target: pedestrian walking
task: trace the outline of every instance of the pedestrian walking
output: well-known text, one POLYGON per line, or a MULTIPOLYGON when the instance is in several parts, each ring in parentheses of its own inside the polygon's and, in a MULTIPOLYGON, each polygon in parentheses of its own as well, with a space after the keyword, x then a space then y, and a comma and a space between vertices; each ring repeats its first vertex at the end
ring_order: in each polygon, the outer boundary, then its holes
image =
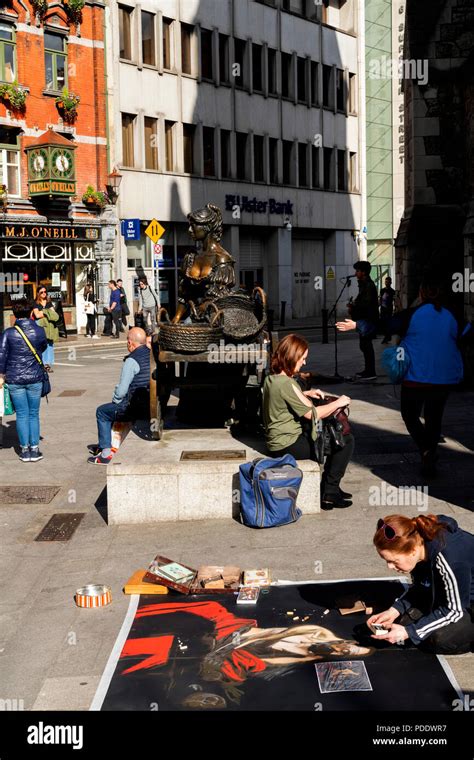
POLYGON ((114 391, 112 402, 101 405, 97 408, 96 413, 98 432, 98 444, 88 448, 93 456, 88 459, 89 464, 106 465, 112 460, 112 427, 114 422, 120 420, 135 420, 149 417, 150 359, 150 349, 147 344, 147 336, 143 329, 134 327, 129 330, 127 338, 127 346, 129 353, 125 358, 119 382, 114 391))
POLYGON ((121 320, 122 324, 121 332, 124 332, 124 329, 127 325, 127 318, 130 314, 130 310, 128 304, 126 292, 123 286, 123 282, 122 278, 117 280, 117 285, 120 291, 120 299, 122 316, 121 320))
POLYGON ((115 336, 113 333, 113 329, 111 325, 111 333, 110 337, 116 338, 120 338, 121 320, 121 302, 120 298, 121 294, 116 282, 115 280, 110 280, 108 284, 110 291, 109 307, 106 309, 112 318, 113 326, 115 326, 115 336))
POLYGON ((96 300, 94 294, 92 285, 88 282, 84 289, 84 309, 87 317, 86 336, 92 339, 100 339, 96 334, 96 300))
POLYGON ((36 297, 33 313, 34 318, 45 331, 47 342, 47 347, 41 358, 48 372, 52 373, 55 359, 54 352, 54 345, 59 338, 59 332, 58 328, 59 316, 55 309, 53 301, 48 300, 46 286, 39 286, 36 297))
POLYGON ((421 515, 411 518, 396 513, 379 520, 373 541, 379 555, 387 564, 388 569, 412 575, 412 584, 392 605, 389 609, 371 616, 367 621, 367 625, 380 624, 388 631, 373 638, 400 645, 409 640, 422 650, 437 654, 461 654, 474 650, 474 535, 461 529, 453 518, 442 515, 421 515))
POLYGON ((33 313, 34 303, 26 299, 20 299, 13 304, 14 326, 6 329, 0 337, 0 386, 7 382, 15 410, 17 432, 21 449, 20 460, 24 462, 39 462, 44 456, 39 450, 40 432, 39 414, 44 374, 44 369, 38 358, 47 350, 47 341, 45 331, 35 320, 33 313), (32 345, 33 350, 29 347, 28 342, 32 345))
POLYGON ((401 395, 401 414, 407 429, 420 451, 423 475, 436 476, 437 450, 441 432, 443 414, 450 392, 463 379, 463 361, 458 345, 459 328, 455 318, 450 311, 442 306, 442 288, 435 278, 427 275, 421 284, 419 293, 420 305, 397 313, 391 320, 390 330, 403 340, 402 349, 407 355, 409 366, 402 382, 401 395), (424 423, 419 419, 423 415, 424 423))
POLYGON ((143 314, 145 329, 148 335, 155 333, 156 329, 156 313, 159 306, 159 298, 153 288, 149 285, 146 277, 141 277, 139 280, 139 313, 143 314), (148 324, 148 320, 150 320, 150 325, 148 324))
POLYGON ((390 342, 392 337, 389 331, 389 323, 393 315, 394 309, 394 301, 396 293, 394 289, 391 287, 392 283, 392 279, 389 277, 385 277, 385 287, 381 289, 379 301, 380 307, 380 318, 384 336, 381 344, 386 344, 390 342))
POLYGON ((336 322, 336 328, 340 331, 358 330, 359 334, 359 345, 364 358, 365 365, 364 370, 356 374, 356 380, 376 380, 375 361, 375 355, 372 341, 376 338, 379 315, 379 309, 377 288, 370 276, 371 264, 367 261, 359 261, 354 264, 359 289, 359 293, 349 308, 350 314, 350 319, 346 319, 342 322, 336 322))
MULTIPOLYGON (((312 404, 311 398, 324 398, 324 392, 318 389, 313 389, 303 392, 294 378, 306 362, 308 354, 308 342, 300 336, 291 333, 279 342, 272 357, 271 366, 271 373, 265 380, 263 391, 263 416, 267 447, 272 457, 277 458, 289 453, 297 459, 316 459, 314 443, 318 434, 318 420, 328 417, 350 405, 352 399, 343 395, 335 401, 316 407, 312 404)), ((342 508, 349 507, 351 494, 341 490, 340 484, 353 453, 354 441, 352 434, 344 435, 344 447, 328 455, 325 461, 321 493, 323 509, 342 508)))

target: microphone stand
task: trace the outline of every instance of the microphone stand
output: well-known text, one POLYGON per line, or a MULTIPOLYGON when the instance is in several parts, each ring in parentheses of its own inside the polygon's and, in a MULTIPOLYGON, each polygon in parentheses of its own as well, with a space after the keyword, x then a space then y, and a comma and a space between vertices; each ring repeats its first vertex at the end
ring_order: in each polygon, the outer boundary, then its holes
POLYGON ((335 341, 334 339, 335 351, 335 368, 332 380, 337 383, 343 382, 346 379, 338 373, 338 331, 336 326, 337 318, 337 307, 346 289, 350 287, 352 278, 349 276, 345 278, 345 282, 328 316, 328 324, 329 324, 332 316, 334 315, 334 322, 333 324, 335 341))

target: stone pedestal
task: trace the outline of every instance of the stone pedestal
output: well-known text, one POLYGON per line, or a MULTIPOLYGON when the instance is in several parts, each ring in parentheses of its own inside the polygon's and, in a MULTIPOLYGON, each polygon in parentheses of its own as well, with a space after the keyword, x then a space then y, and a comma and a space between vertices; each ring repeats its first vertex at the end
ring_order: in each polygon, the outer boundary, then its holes
MULTIPOLYGON (((162 440, 158 442, 140 439, 132 431, 107 469, 108 524, 136 524, 169 521, 216 519, 228 519, 238 516, 240 509, 239 464, 264 455, 252 446, 261 447, 261 442, 256 441, 251 445, 240 443, 225 429, 213 430, 190 430, 166 431, 162 440), (245 460, 180 461, 182 451, 203 450, 224 450, 245 450, 245 460)), ((320 469, 318 464, 309 460, 303 460, 298 462, 304 476, 297 503, 303 514, 314 514, 320 512, 320 469)))

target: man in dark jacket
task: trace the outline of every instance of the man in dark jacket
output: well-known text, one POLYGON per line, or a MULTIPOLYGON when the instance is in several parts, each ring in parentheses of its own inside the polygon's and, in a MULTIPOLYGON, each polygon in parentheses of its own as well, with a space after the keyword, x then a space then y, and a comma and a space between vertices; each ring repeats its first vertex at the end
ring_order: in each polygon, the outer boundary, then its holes
POLYGON ((127 345, 129 353, 125 358, 119 383, 115 388, 112 402, 98 406, 96 413, 98 432, 98 445, 89 447, 92 456, 87 461, 92 464, 107 465, 112 459, 112 427, 114 422, 118 421, 142 419, 149 416, 150 358, 150 350, 147 345, 146 334, 143 329, 134 327, 129 330, 127 338, 127 345))
POLYGON ((41 354, 47 349, 46 332, 31 319, 34 303, 22 298, 13 305, 13 312, 16 319, 14 326, 6 329, 0 338, 0 387, 7 381, 16 415, 16 426, 21 448, 20 459, 24 462, 38 462, 44 457, 39 450, 40 430, 39 416, 44 370, 40 361, 41 354), (28 342, 32 345, 33 350, 29 347, 28 342))
POLYGON ((356 329, 359 333, 360 349, 363 354, 365 362, 365 367, 363 371, 356 374, 356 378, 362 380, 376 380, 375 359, 373 341, 376 336, 379 316, 377 288, 370 276, 371 264, 367 261, 358 261, 354 265, 359 288, 359 293, 351 307, 350 312, 351 319, 347 319, 343 322, 339 322, 335 325, 339 331, 346 331, 356 329))

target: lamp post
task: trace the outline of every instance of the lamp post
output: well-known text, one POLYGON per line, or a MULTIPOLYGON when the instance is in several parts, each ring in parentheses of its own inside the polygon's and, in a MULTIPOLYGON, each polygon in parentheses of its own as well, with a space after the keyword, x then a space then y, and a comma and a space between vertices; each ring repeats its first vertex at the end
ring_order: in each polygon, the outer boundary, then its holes
POLYGON ((98 266, 98 281, 99 317, 98 325, 102 330, 104 321, 105 309, 108 305, 109 297, 108 282, 111 276, 111 272, 113 263, 118 220, 116 216, 116 209, 114 208, 117 203, 122 176, 114 166, 113 170, 107 177, 108 182, 106 186, 107 195, 109 199, 109 204, 103 210, 101 215, 102 229, 101 239, 96 246, 96 259, 98 266))
POLYGON ((115 205, 117 201, 119 193, 119 189, 122 181, 122 175, 115 166, 113 170, 108 176, 108 183, 106 186, 107 193, 112 205, 115 205))

